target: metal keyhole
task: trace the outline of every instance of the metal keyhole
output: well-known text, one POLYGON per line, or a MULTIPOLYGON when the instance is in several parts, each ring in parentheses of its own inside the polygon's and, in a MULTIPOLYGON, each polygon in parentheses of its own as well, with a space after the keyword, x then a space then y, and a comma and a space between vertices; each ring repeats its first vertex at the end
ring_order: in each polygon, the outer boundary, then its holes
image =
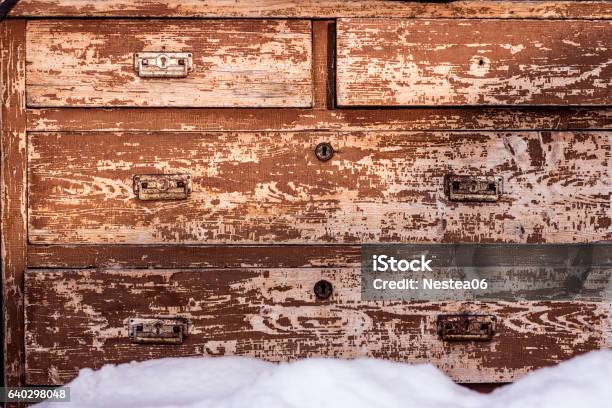
POLYGON ((330 160, 333 156, 334 154, 334 150, 330 143, 326 142, 323 142, 318 144, 315 149, 315 154, 318 159, 322 161, 326 161, 330 160))
POLYGON ((321 300, 325 300, 327 299, 332 295, 333 291, 333 287, 331 283, 329 281, 325 280, 319 280, 314 286, 314 292, 316 297, 321 300))

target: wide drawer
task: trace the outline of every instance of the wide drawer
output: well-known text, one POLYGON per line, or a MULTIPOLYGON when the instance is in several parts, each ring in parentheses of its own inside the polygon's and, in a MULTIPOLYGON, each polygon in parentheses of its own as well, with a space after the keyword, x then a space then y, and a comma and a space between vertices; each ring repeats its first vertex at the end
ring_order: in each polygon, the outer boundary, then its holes
POLYGON ((497 105, 608 105, 612 103, 612 47, 612 21, 518 20, 471 20, 357 19, 339 19, 337 25, 337 99, 340 106, 497 105))
POLYGON ((305 243, 341 243, 438 241, 443 242, 584 242, 611 239, 611 132, 459 132, 285 133, 271 132, 175 133, 29 133, 28 138, 28 241, 34 244, 305 243), (497 202, 451 201, 445 184, 450 174, 497 178, 504 188, 497 202), (176 174, 189 178, 190 194, 183 199, 170 200, 137 194, 135 184, 152 174, 176 184, 176 174), (327 161, 318 160, 314 147, 327 141, 335 152, 327 161))
POLYGON ((32 107, 69 106, 74 107, 149 106, 198 107, 310 107, 312 102, 311 56, 312 51, 311 22, 304 20, 47 20, 29 21, 27 26, 26 75, 27 104, 32 107), (138 56, 147 56, 144 67, 138 65, 138 56), (181 53, 180 61, 172 59, 173 53, 181 53), (191 57, 192 69, 181 77, 189 67, 191 57))
POLYGON ((434 363, 458 382, 508 382, 533 369, 552 364, 590 350, 612 346, 609 323, 611 304, 603 302, 523 302, 519 303, 437 302, 365 302, 360 300, 360 277, 358 268, 313 269, 178 270, 27 270, 25 287, 26 341, 26 376, 29 384, 62 384, 75 377, 79 368, 173 356, 200 356, 245 355, 275 361, 283 361, 312 356, 351 358, 366 356, 418 363, 434 363), (491 337, 481 341, 441 338, 437 318, 450 314, 468 314, 493 317, 496 322, 491 337), (137 327, 142 318, 173 318, 169 332, 162 325, 160 332, 167 334, 166 341, 147 342, 154 326, 137 327), (322 299, 323 292, 314 290, 322 279, 332 286, 331 296, 322 299), (129 325, 134 330, 129 337, 129 325))

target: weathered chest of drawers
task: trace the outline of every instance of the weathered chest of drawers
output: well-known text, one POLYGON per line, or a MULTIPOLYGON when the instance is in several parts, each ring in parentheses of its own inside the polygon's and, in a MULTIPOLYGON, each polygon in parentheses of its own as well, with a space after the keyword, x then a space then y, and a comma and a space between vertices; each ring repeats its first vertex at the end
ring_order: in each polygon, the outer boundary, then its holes
POLYGON ((495 1, 436 3, 375 0, 341 1, 48 1, 21 0, 0 26, 2 106, 2 251, 5 380, 7 384, 62 384, 74 378, 80 368, 167 356, 247 355, 279 362, 309 356, 357 357, 368 356, 411 362, 432 362, 459 382, 504 382, 586 351, 612 346, 611 304, 607 302, 367 302, 360 300, 360 244, 429 242, 572 243, 612 240, 612 4, 606 1, 495 1), (495 335, 486 342, 450 342, 438 333, 438 317, 456 313, 495 315, 495 335), (456 201, 448 193, 463 194, 456 174, 485 183, 483 195, 504 193, 496 200, 456 201))

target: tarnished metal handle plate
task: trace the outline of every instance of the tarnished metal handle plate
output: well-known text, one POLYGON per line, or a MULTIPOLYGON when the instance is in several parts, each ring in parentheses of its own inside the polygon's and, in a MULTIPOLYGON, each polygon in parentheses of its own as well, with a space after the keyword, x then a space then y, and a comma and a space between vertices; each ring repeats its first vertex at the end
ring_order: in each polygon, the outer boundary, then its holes
POLYGON ((135 317, 128 320, 128 336, 133 343, 146 344, 182 344, 188 332, 188 325, 186 319, 179 317, 135 317))
POLYGON ((134 67, 139 77, 146 78, 179 78, 186 77, 189 72, 193 70, 193 61, 191 53, 179 52, 165 52, 142 52, 134 54, 134 67))
POLYGON ((192 190, 191 181, 191 176, 187 174, 152 174, 148 175, 135 175, 133 178, 133 187, 134 193, 139 199, 144 201, 165 200, 180 200, 187 199, 192 190))
POLYGON ((490 341, 495 333, 497 317, 489 315, 439 315, 437 319, 437 331, 440 337, 444 341, 490 341))
POLYGON ((445 188, 448 198, 452 201, 485 202, 497 202, 503 193, 503 181, 502 177, 496 176, 480 176, 458 175, 447 175, 445 179, 445 188))

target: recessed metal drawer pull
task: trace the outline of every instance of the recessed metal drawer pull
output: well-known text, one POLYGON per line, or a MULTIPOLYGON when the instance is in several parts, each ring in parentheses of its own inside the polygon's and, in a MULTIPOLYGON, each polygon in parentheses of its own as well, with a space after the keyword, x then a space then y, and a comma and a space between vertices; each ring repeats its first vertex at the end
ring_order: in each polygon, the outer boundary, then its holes
POLYGON ((497 202, 503 193, 503 181, 502 177, 496 176, 480 176, 458 175, 447 175, 445 178, 445 191, 450 201, 475 202, 497 202))
POLYGON ((139 199, 144 201, 165 200, 179 200, 186 199, 190 194, 192 190, 191 183, 191 176, 187 174, 173 174, 163 175, 151 174, 149 175, 135 175, 133 178, 133 187, 134 193, 139 199))
POLYGON ((189 72, 193 70, 193 61, 191 53, 181 52, 168 52, 163 51, 159 52, 142 52, 134 54, 134 67, 139 77, 146 78, 177 78, 186 77, 189 72))
POLYGON ((497 317, 489 315, 439 315, 437 318, 437 331, 442 341, 490 341, 495 333, 497 317))
POLYGON ((187 336, 188 328, 187 320, 180 317, 143 317, 141 318, 135 317, 128 320, 128 336, 133 343, 146 344, 179 344, 183 343, 185 337, 187 336))

